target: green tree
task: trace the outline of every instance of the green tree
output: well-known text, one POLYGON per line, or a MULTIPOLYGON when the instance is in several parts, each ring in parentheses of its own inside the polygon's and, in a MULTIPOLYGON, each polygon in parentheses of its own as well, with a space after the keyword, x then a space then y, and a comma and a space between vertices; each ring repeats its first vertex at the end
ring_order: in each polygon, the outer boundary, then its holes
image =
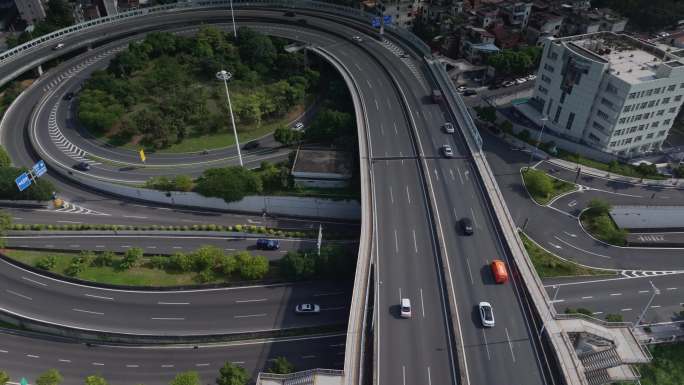
POLYGON ((286 278, 296 280, 307 279, 314 276, 316 272, 316 267, 315 260, 306 254, 293 251, 289 251, 278 263, 281 271, 286 278))
POLYGON ((192 190, 193 186, 193 180, 190 176, 186 175, 176 175, 178 176, 174 177, 173 184, 176 190, 179 191, 187 192, 192 190))
POLYGON ((279 374, 288 374, 294 372, 294 365, 288 361, 285 357, 279 356, 274 359, 270 368, 268 372, 279 374))
POLYGON ((486 107, 476 107, 475 109, 477 113, 480 118, 481 119, 487 122, 493 123, 495 122, 497 117, 496 114, 496 110, 494 107, 488 106, 486 107))
POLYGON ((85 378, 85 385, 108 385, 108 383, 103 377, 96 375, 91 375, 85 378))
POLYGON ((59 371, 55 369, 49 369, 41 374, 35 381, 36 385, 57 385, 62 384, 63 378, 59 371))
POLYGON ((0 146, 0 167, 11 167, 11 159, 6 151, 4 147, 0 146))
POLYGON ((221 249, 217 247, 209 245, 201 247, 194 252, 192 256, 195 271, 203 271, 213 267, 217 261, 221 260, 223 253, 221 249))
POLYGON ((183 372, 178 374, 170 383, 170 385, 201 385, 201 381, 199 376, 197 372, 193 371, 189 371, 187 372, 183 372))
POLYGON ((537 170, 528 169, 524 171, 524 178, 526 186, 532 195, 538 197, 542 197, 546 198, 553 190, 553 183, 550 177, 547 176, 544 172, 537 170))
POLYGON ((0 199, 13 200, 33 200, 46 201, 51 199, 52 192, 56 190, 55 186, 47 179, 38 179, 28 188, 22 192, 19 192, 15 183, 15 179, 23 172, 28 170, 24 168, 4 167, 0 167, 0 199))
POLYGON ((137 247, 127 249, 123 256, 120 262, 118 268, 122 270, 127 270, 137 266, 139 262, 142 258, 144 253, 142 249, 137 247))
POLYGON ((172 270, 176 270, 182 272, 188 272, 193 270, 194 264, 192 257, 183 253, 178 252, 178 253, 173 254, 170 258, 169 262, 169 266, 172 270))
POLYGON ((227 361, 219 371, 219 375, 216 379, 216 385, 246 385, 249 380, 249 376, 244 368, 240 366, 233 364, 227 361))
POLYGON ((294 130, 288 127, 280 127, 275 130, 274 135, 274 139, 280 143, 286 145, 290 145, 297 142, 301 140, 302 136, 302 132, 294 130))
POLYGON ((0 371, 0 385, 6 385, 10 380, 10 378, 7 372, 4 371, 0 371))
POLYGON ((305 130, 305 137, 312 140, 332 140, 340 136, 353 135, 355 127, 354 121, 351 114, 327 108, 325 108, 320 111, 315 119, 305 130))
POLYGON ((12 216, 11 216, 7 213, 3 211, 0 211, 0 248, 4 248, 6 246, 6 242, 5 237, 7 230, 11 229, 12 223, 12 216))
POLYGON ((608 214, 612 208, 611 204, 608 202, 604 200, 600 199, 593 199, 588 203, 587 208, 590 210, 595 214, 608 214))
POLYGON ((217 197, 221 198, 228 202, 238 201, 247 195, 260 193, 262 190, 262 184, 260 178, 253 171, 240 167, 228 167, 224 168, 207 169, 197 181, 195 190, 204 196, 217 197))
POLYGON ((282 190, 289 186, 290 174, 289 167, 285 166, 279 167, 268 162, 264 161, 258 171, 259 176, 263 187, 263 191, 267 193, 282 190))
POLYGON ((269 272, 269 262, 264 256, 253 256, 246 252, 242 252, 235 255, 239 273, 241 278, 247 280, 253 280, 262 279, 269 272))

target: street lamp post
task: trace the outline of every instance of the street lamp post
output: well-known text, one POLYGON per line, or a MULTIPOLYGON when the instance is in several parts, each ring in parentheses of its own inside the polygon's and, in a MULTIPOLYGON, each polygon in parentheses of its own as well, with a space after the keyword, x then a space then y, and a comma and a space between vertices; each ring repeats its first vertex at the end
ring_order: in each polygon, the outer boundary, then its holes
POLYGON ((645 315, 656 295, 660 294, 660 290, 651 282, 653 281, 649 281, 649 282, 653 289, 652 294, 648 302, 637 320, 635 324, 635 327, 639 325, 643 319, 645 315))
POLYGON ((225 88, 232 126, 234 133, 237 152, 239 160, 240 166, 243 167, 243 160, 241 155, 240 146, 233 113, 232 106, 227 85, 227 81, 232 77, 231 73, 224 70, 217 72, 216 77, 219 79, 223 80, 225 88))
POLYGON ((233 1, 231 0, 230 3, 231 14, 233 30, 234 30, 234 38, 237 38, 237 34, 235 21, 233 7, 233 1))
POLYGON ((530 169, 532 164, 533 158, 537 151, 542 137, 543 131, 545 127, 545 123, 548 119, 548 116, 544 116, 540 119, 542 123, 539 133, 535 146, 534 150, 530 152, 530 157, 527 169, 530 169))

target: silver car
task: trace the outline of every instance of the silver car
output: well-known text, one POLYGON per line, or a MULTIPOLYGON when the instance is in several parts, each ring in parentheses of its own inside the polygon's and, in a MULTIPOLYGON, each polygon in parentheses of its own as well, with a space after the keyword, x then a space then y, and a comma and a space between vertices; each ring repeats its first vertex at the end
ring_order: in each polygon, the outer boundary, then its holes
POLYGON ((297 304, 295 308, 295 312, 298 314, 316 314, 320 312, 320 306, 316 304, 297 304))
POLYGON ((451 122, 446 122, 443 127, 445 132, 451 134, 455 132, 455 130, 451 122))
POLYGON ((453 151, 450 145, 444 145, 442 148, 443 155, 448 158, 452 158, 454 156, 453 151))
POLYGON ((495 322, 493 313, 493 309, 490 303, 486 302, 480 302, 478 306, 481 320, 483 327, 495 327, 495 322))

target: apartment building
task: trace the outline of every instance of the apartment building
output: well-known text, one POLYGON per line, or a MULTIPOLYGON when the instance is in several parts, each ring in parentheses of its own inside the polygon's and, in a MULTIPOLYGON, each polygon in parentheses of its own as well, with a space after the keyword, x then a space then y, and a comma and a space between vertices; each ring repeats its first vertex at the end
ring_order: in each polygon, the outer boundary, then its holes
POLYGON ((26 22, 27 24, 32 25, 39 21, 46 19, 45 0, 14 0, 19 13, 20 18, 26 22))
POLYGON ((684 92, 684 51, 667 52, 628 36, 609 32, 598 33, 561 38, 549 38, 545 41, 543 54, 533 95, 530 104, 537 116, 527 116, 533 119, 547 118, 544 126, 556 135, 592 147, 601 151, 627 158, 659 150, 668 133, 683 102, 684 92))

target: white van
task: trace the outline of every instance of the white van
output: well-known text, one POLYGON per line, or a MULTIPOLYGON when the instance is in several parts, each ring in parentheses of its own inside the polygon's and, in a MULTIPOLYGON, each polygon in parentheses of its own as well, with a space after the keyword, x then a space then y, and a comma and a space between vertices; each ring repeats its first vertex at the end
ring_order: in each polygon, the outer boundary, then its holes
POLYGON ((409 299, 407 298, 403 298, 401 299, 400 308, 400 314, 402 318, 411 318, 411 304, 409 299))

